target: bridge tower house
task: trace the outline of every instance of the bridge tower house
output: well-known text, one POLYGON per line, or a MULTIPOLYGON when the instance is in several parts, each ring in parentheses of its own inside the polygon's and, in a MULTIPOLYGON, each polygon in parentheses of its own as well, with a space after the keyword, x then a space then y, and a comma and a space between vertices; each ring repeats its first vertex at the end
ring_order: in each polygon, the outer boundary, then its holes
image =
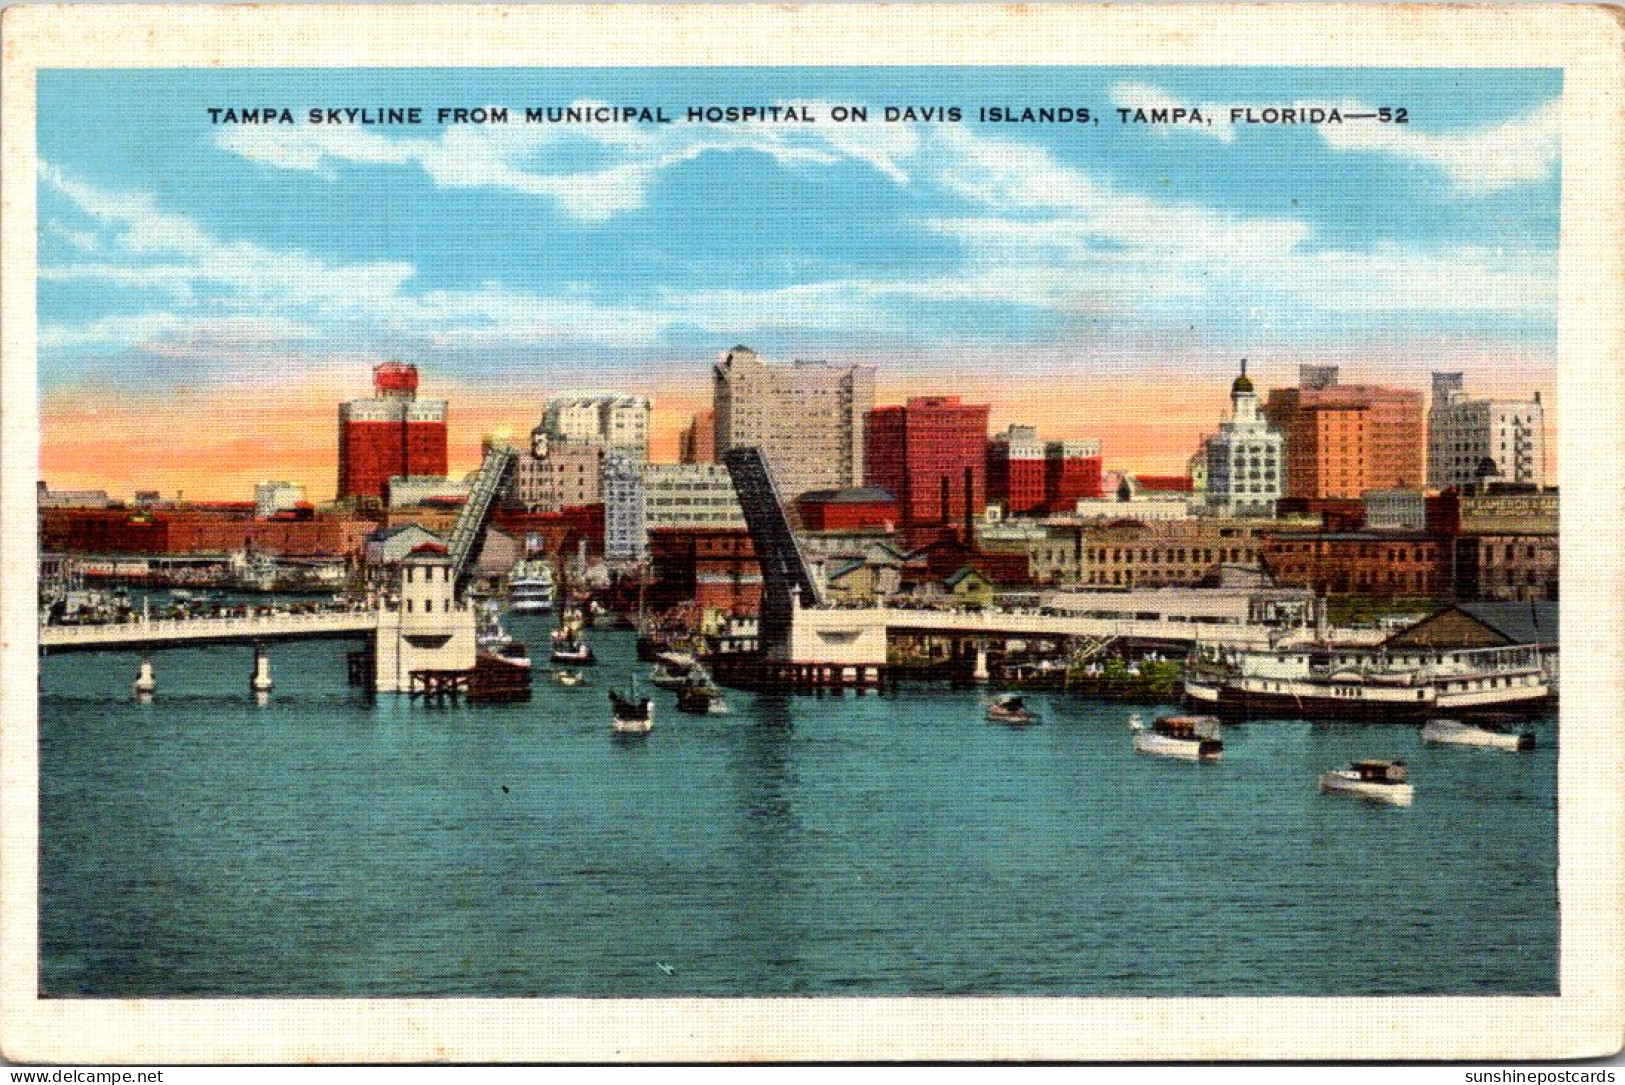
POLYGON ((373 648, 374 669, 373 688, 378 693, 412 692, 414 674, 472 671, 476 664, 476 615, 471 605, 458 597, 454 563, 444 546, 426 542, 402 560, 395 584, 395 599, 380 610, 373 648))

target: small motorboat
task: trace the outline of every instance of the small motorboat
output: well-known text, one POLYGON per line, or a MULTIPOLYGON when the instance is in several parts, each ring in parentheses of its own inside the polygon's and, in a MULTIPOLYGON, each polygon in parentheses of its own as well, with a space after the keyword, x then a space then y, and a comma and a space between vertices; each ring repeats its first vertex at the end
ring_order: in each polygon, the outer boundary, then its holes
POLYGON ((649 733, 653 726, 653 698, 638 696, 635 691, 625 695, 612 690, 609 694, 612 710, 611 732, 620 735, 644 735, 649 733))
POLYGON ((590 646, 573 633, 561 637, 556 630, 554 635, 551 650, 550 661, 555 664, 572 664, 580 666, 596 664, 596 659, 590 646))
POLYGON ((650 684, 657 688, 669 691, 680 691, 689 684, 696 674, 697 664, 693 656, 682 653, 660 653, 649 677, 650 684))
POLYGON ((1018 726, 1032 725, 1038 722, 1037 716, 1025 706, 1023 699, 1020 695, 1005 695, 994 700, 987 708, 986 717, 989 722, 1018 726))
POLYGON ((1450 719, 1432 719, 1427 722, 1420 733, 1423 742, 1523 751, 1534 750, 1536 740, 1532 731, 1512 731, 1493 721, 1467 722, 1450 719))
POLYGON ((677 707, 681 711, 693 714, 727 714, 729 710, 720 690, 702 669, 677 691, 677 707))
POLYGON ((1170 716, 1156 719, 1150 729, 1145 729, 1136 716, 1131 720, 1134 752, 1142 754, 1180 758, 1211 763, 1222 759, 1223 744, 1219 737, 1220 720, 1212 716, 1170 716))
POLYGON ((1320 791, 1336 793, 1394 805, 1412 805, 1413 787, 1408 781, 1408 773, 1404 761, 1361 760, 1353 763, 1350 770, 1325 772, 1319 778, 1320 791))
POLYGON ((568 686, 577 686, 582 684, 584 680, 583 675, 579 672, 574 672, 567 670, 562 670, 553 672, 553 677, 555 682, 561 685, 568 686))

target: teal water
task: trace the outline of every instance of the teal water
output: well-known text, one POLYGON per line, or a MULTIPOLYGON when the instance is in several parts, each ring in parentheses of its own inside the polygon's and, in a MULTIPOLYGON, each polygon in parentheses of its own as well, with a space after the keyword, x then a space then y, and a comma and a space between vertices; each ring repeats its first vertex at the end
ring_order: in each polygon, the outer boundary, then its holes
MULTIPOLYGON (((1164 709, 1037 695, 1043 726, 1016 731, 984 723, 981 693, 915 686, 884 697, 788 697, 730 692, 731 716, 685 717, 659 692, 655 732, 630 744, 610 737, 605 688, 635 671, 631 634, 597 632, 592 685, 565 689, 540 680, 528 706, 434 709, 384 697, 373 706, 344 685, 344 646, 316 643, 272 649, 276 690, 263 708, 248 695, 249 649, 180 650, 154 656, 160 695, 148 705, 130 699, 136 656, 110 653, 41 660, 41 991, 60 996, 660 996, 1012 994, 1146 996, 1554 993, 1557 973, 1555 718, 1538 722, 1540 748, 1528 755, 1423 746, 1413 727, 1270 720, 1227 727, 1225 762, 1207 767, 1132 754, 1126 714, 1164 709), (1361 756, 1402 757, 1412 765, 1416 804, 1400 810, 1317 793, 1315 774, 1361 756)), ((545 645, 547 618, 509 623, 532 646, 545 645)))

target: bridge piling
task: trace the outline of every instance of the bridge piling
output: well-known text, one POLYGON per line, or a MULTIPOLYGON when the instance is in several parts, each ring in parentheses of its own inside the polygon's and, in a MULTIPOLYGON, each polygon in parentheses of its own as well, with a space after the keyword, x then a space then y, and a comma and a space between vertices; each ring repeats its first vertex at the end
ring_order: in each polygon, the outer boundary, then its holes
POLYGON ((149 699, 155 694, 157 683, 149 655, 142 654, 138 675, 133 683, 133 692, 138 698, 149 699))
POLYGON ((254 653, 254 668, 250 678, 249 689, 256 694, 269 693, 273 687, 273 683, 268 652, 264 645, 255 644, 254 653))

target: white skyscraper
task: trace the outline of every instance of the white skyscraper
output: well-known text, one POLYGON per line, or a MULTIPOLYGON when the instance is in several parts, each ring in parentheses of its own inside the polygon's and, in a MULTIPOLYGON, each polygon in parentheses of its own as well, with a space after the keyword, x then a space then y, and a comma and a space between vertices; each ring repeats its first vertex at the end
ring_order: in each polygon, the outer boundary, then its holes
POLYGON ((1437 490, 1475 482, 1486 459, 1494 463, 1496 481, 1545 484, 1545 457, 1544 410, 1538 390, 1530 401, 1467 399, 1464 394, 1462 373, 1433 373, 1433 398, 1428 417, 1428 486, 1437 490))
POLYGON ((631 452, 641 459, 647 459, 651 407, 648 398, 612 392, 581 392, 561 394, 550 398, 546 405, 540 430, 556 441, 599 445, 605 448, 631 452))
POLYGON ((1220 424, 1218 433, 1206 440, 1206 506, 1212 514, 1222 516, 1274 517, 1277 502, 1285 493, 1285 441, 1281 433, 1271 427, 1259 411, 1259 401, 1251 381, 1246 374, 1246 362, 1243 358, 1240 373, 1231 387, 1232 418, 1220 424))

